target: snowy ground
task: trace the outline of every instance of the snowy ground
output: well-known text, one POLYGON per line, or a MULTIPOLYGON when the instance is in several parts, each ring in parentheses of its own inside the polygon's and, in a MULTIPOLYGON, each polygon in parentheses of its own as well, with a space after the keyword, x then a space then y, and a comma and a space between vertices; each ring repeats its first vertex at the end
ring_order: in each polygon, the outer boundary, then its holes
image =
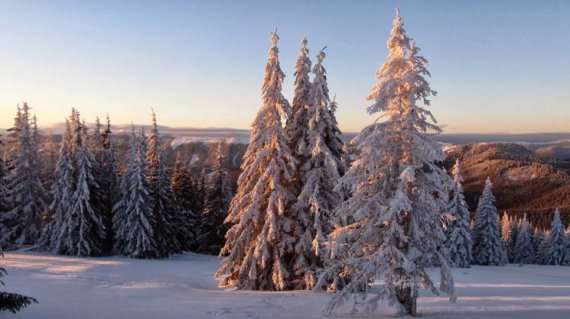
MULTIPOLYGON (((187 254, 167 260, 135 260, 123 258, 72 258, 25 252, 5 253, 5 258, 0 261, 10 272, 6 278, 7 290, 33 296, 39 300, 41 304, 31 306, 16 315, 1 313, 1 318, 40 318, 45 319, 88 318, 189 318, 193 319, 210 318, 289 318, 302 319, 323 318, 320 311, 331 296, 325 293, 297 292, 271 293, 267 292, 231 291, 217 288, 213 275, 219 264, 219 258, 194 254, 187 254)), ((531 265, 521 267, 512 265, 505 267, 476 267, 466 270, 455 270, 456 287, 459 298, 457 304, 449 304, 446 297, 433 297, 426 292, 419 302, 419 309, 425 318, 570 318, 570 267, 542 266, 531 265)), ((384 307, 376 314, 364 318, 394 317, 394 309, 384 307)), ((347 310, 336 313, 333 317, 348 317, 347 310)))

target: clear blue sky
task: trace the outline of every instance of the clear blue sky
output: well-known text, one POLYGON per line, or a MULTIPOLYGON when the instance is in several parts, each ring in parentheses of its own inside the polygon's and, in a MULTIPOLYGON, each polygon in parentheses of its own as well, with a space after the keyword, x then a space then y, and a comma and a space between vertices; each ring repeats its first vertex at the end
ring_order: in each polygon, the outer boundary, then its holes
POLYGON ((150 107, 156 109, 160 124, 174 126, 248 128, 260 104, 260 89, 269 42, 268 34, 276 25, 280 34, 281 64, 286 74, 285 95, 292 99, 293 68, 301 37, 307 35, 312 57, 323 46, 328 46, 326 64, 331 93, 336 93, 339 104, 338 119, 343 130, 358 131, 373 120, 364 112, 369 103, 365 99, 375 80, 375 73, 387 54, 385 46, 396 6, 400 7, 408 32, 430 62, 431 84, 440 94, 433 100, 433 112, 447 132, 527 132, 570 131, 570 1, 271 1, 57 1, 0 0, 0 127, 10 127, 17 102, 28 101, 38 116, 41 125, 62 122, 72 106, 78 107, 88 122, 109 113, 115 123, 150 123, 150 107))

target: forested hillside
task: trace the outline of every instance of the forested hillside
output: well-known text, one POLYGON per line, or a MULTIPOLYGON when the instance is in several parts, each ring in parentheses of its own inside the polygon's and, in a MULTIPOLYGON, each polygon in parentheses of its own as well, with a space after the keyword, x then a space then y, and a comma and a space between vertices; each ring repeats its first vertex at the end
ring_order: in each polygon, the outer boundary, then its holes
POLYGON ((546 214, 559 208, 565 220, 570 216, 570 179, 568 174, 570 170, 570 162, 538 154, 521 145, 513 143, 477 143, 479 144, 457 145, 448 149, 448 159, 446 165, 451 166, 455 159, 459 159, 462 164, 465 181, 464 188, 467 202, 471 210, 474 210, 484 185, 486 177, 490 177, 495 186, 494 190, 497 200, 497 208, 501 211, 507 211, 521 217, 527 213, 532 224, 539 227, 547 227, 551 221, 551 214, 546 214))

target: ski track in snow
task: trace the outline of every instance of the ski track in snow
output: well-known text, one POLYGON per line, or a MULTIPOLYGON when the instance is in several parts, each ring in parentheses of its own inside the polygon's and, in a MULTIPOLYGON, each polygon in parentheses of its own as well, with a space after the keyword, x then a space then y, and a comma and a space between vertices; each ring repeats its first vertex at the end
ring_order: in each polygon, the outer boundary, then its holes
MULTIPOLYGON (((0 262, 8 271, 5 290, 29 295, 38 299, 40 304, 32 305, 15 315, 2 312, 2 318, 26 319, 31 318, 54 319, 79 318, 83 319, 100 318, 260 318, 292 318, 299 319, 326 318, 320 312, 330 298, 330 294, 299 291, 281 292, 238 291, 230 289, 217 288, 213 275, 219 266, 220 258, 189 253, 164 260, 136 260, 120 257, 98 258, 82 258, 58 256, 33 252, 8 252, 0 262)), ((490 267, 476 266, 470 269, 454 269, 458 300, 456 304, 450 304, 445 296, 434 296, 423 290, 418 307, 424 318, 570 318, 570 267, 527 265, 509 265, 505 267, 490 267)), ((356 314, 355 318, 377 318, 396 317, 394 309, 384 305, 376 314, 356 314)), ((349 318, 350 306, 333 313, 332 318, 349 318)))

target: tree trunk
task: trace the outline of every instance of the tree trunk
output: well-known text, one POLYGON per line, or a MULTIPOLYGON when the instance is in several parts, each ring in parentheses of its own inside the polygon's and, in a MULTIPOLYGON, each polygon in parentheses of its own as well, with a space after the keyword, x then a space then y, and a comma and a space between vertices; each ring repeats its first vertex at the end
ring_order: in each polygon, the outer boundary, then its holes
POLYGON ((411 292, 411 288, 407 287, 409 288, 396 288, 397 298, 404 310, 406 315, 415 316, 417 315, 416 306, 416 301, 417 297, 416 296, 412 296, 411 292))

